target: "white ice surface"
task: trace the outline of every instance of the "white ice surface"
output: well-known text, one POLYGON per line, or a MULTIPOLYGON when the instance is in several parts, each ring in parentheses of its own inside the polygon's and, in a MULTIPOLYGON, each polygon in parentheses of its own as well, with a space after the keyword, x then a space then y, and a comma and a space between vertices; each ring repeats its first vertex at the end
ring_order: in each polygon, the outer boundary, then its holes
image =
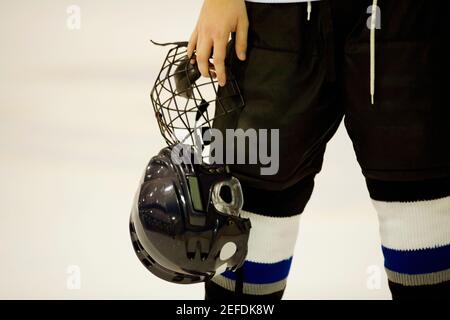
MULTIPOLYGON (((133 196, 142 171, 150 156, 159 150, 163 143, 152 115, 148 93, 166 50, 150 45, 149 40, 168 41, 187 39, 199 13, 200 1, 172 0, 168 1, 138 0, 132 1, 76 0, 81 9, 81 31, 71 31, 66 28, 67 8, 73 1, 7 1, 1 0, 0 31, 0 298, 56 299, 202 299, 202 285, 178 286, 161 281, 150 275, 140 264, 131 248, 128 231, 128 220, 133 196), (81 289, 69 291, 67 268, 72 265, 79 266, 81 273, 81 289)), ((341 129, 329 146, 323 171, 318 178, 315 192, 302 220, 298 245, 285 299, 385 299, 390 297, 383 272, 380 290, 368 290, 368 266, 375 265, 382 269, 377 220, 345 130, 341 129)))

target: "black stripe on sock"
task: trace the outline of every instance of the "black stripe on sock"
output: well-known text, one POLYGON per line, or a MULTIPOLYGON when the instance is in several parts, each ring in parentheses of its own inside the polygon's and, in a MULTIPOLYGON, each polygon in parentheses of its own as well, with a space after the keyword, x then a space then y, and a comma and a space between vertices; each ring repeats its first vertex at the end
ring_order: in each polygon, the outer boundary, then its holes
POLYGON ((422 201, 439 199, 450 196, 450 176, 449 178, 408 182, 399 182, 383 181, 368 179, 366 181, 369 192, 372 199, 381 201, 392 202, 422 201))
POLYGON ((450 281, 438 284, 433 285, 415 286, 405 286, 389 281, 389 285, 392 295, 393 300, 427 300, 434 299, 432 300, 443 299, 450 299, 450 281))
POLYGON ((266 295, 257 295, 241 294, 237 294, 234 292, 226 289, 211 281, 207 281, 205 284, 205 300, 213 302, 218 301, 240 301, 257 302, 255 301, 264 302, 273 302, 280 301, 284 293, 284 290, 270 294, 266 295))

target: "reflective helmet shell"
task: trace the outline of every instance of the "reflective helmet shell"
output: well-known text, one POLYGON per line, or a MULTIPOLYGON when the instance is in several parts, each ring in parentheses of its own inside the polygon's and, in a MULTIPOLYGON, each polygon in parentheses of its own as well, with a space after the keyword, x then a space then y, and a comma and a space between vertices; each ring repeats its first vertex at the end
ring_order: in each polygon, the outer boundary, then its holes
POLYGON ((147 269, 160 278, 174 283, 193 283, 205 281, 220 271, 237 269, 244 261, 247 254, 247 244, 251 226, 249 220, 241 218, 235 210, 226 210, 242 200, 241 188, 224 166, 214 165, 176 164, 171 158, 171 148, 167 147, 150 160, 135 199, 130 221, 130 232, 136 254, 147 269), (231 200, 227 202, 217 195, 220 185, 231 186, 231 200))

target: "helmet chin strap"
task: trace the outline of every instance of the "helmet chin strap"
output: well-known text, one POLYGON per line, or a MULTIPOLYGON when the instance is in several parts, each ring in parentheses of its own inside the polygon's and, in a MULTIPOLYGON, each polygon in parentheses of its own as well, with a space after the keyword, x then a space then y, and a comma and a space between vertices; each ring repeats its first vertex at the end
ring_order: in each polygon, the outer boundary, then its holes
POLYGON ((240 266, 235 272, 236 276, 235 287, 235 293, 238 297, 243 295, 244 274, 244 266, 240 266))
POLYGON ((180 46, 187 46, 188 44, 188 42, 186 41, 172 42, 162 43, 156 42, 152 40, 150 40, 151 43, 158 46, 167 46, 171 45, 180 46))
MULTIPOLYGON (((197 124, 201 118, 207 120, 204 115, 206 113, 209 106, 209 103, 203 99, 202 99, 200 104, 198 106, 198 110, 197 110, 195 119, 197 124)), ((207 125, 200 127, 201 131, 202 152, 204 147, 210 145, 212 141, 206 141, 202 138, 207 134, 207 132, 210 128, 207 125)))

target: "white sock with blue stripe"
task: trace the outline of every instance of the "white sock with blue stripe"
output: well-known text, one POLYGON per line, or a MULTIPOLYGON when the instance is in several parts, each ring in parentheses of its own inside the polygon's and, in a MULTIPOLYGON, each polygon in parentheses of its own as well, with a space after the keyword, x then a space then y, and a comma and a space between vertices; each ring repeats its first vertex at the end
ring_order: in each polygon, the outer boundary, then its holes
MULTIPOLYGON (((288 217, 270 217, 256 214, 250 212, 242 211, 240 215, 251 220, 252 226, 250 234, 248 252, 247 258, 242 269, 243 273, 243 293, 250 295, 267 295, 284 290, 292 261, 293 253, 298 234, 299 223, 300 215, 288 217)), ((231 291, 235 290, 237 274, 229 271, 219 275, 215 276, 212 281, 222 287, 231 291)))
MULTIPOLYGON (((368 186, 374 206, 378 214, 379 219, 382 248, 385 259, 385 266, 390 282, 405 288, 421 287, 432 291, 431 286, 436 285, 448 284, 450 280, 450 178, 410 182, 388 182, 367 180, 368 186)), ((410 295, 415 296, 416 292, 410 295)))
POLYGON ((408 286, 430 285, 450 281, 450 197, 433 200, 412 202, 393 202, 373 201, 379 216, 382 247, 385 258, 385 265, 390 281, 408 286))

